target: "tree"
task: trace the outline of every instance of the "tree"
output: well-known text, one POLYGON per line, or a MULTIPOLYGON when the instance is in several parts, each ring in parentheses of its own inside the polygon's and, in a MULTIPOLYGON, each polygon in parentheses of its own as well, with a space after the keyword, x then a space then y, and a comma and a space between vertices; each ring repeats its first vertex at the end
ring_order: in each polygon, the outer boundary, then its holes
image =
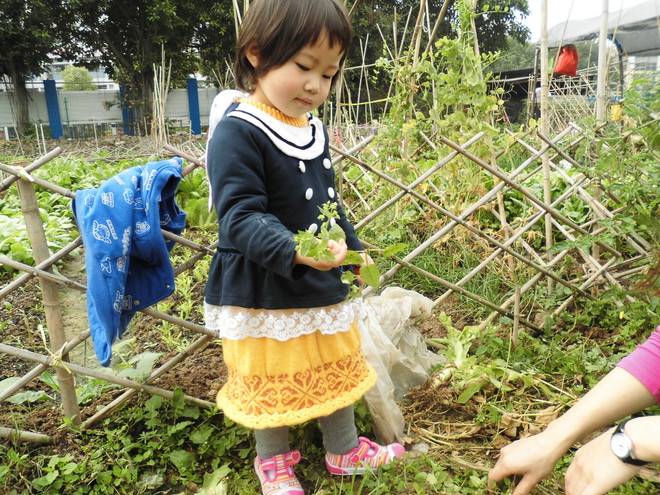
MULTIPOLYGON (((354 10, 352 20, 355 33, 355 41, 347 61, 347 67, 361 66, 363 62, 363 52, 365 62, 372 63, 381 57, 390 58, 400 55, 406 57, 406 52, 412 50, 411 39, 421 5, 426 5, 421 23, 423 27, 420 45, 420 50, 424 50, 430 42, 443 37, 456 38, 458 26, 457 12, 454 0, 397 0, 386 2, 375 0, 355 0, 357 6, 354 10), (432 40, 430 38, 445 1, 450 2, 445 16, 440 22, 432 40), (367 47, 360 46, 360 39, 364 43, 368 38, 367 47)), ((504 51, 508 48, 510 40, 516 40, 522 43, 527 39, 528 29, 520 22, 519 17, 528 15, 528 0, 478 0, 476 4, 476 12, 480 13, 475 20, 478 44, 481 53, 504 51)), ((383 99, 387 94, 389 81, 377 79, 386 77, 381 74, 371 85, 373 99, 383 99)), ((349 87, 357 87, 358 71, 349 71, 347 75, 349 87)), ((349 9, 354 2, 348 1, 349 9)))
POLYGON ((501 52, 499 58, 492 64, 485 69, 494 73, 520 69, 524 69, 533 67, 536 48, 534 44, 527 42, 522 43, 515 39, 510 38, 507 43, 509 47, 501 52))
POLYGON ((28 94, 26 86, 26 80, 43 72, 44 68, 49 62, 49 54, 58 48, 61 39, 65 38, 70 25, 63 0, 3 0, 3 6, 0 12, 0 69, 0 77, 7 77, 13 85, 13 99, 18 132, 22 137, 27 131, 29 122, 28 103, 28 94))
POLYGON ((86 60, 95 60, 105 66, 109 76, 127 90, 128 98, 123 104, 135 107, 138 120, 148 116, 154 85, 154 66, 162 63, 164 54, 166 67, 171 63, 171 80, 173 86, 181 85, 186 78, 196 72, 200 65, 200 58, 204 53, 212 58, 224 53, 223 48, 214 50, 214 46, 224 47, 233 40, 230 35, 233 31, 233 20, 231 0, 200 0, 193 2, 186 0, 68 0, 74 11, 78 28, 68 48, 70 54, 75 55, 82 64, 86 60))
POLYGON ((98 89, 97 85, 92 83, 93 78, 87 69, 83 67, 76 67, 69 65, 62 71, 61 75, 64 81, 63 90, 66 91, 73 91, 96 90, 98 89))

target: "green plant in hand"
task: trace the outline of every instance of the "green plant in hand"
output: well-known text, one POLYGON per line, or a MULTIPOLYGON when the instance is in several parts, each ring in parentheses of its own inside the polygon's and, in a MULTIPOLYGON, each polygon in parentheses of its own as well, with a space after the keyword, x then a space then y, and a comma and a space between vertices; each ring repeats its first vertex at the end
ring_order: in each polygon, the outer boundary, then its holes
MULTIPOLYGON (((297 244, 296 248, 302 257, 311 257, 315 259, 335 260, 334 255, 327 246, 330 240, 337 242, 345 239, 345 231, 335 222, 339 217, 337 210, 337 203, 329 202, 319 206, 320 214, 318 218, 322 224, 316 233, 308 230, 300 231, 293 237, 297 244)), ((361 253, 349 249, 346 258, 342 264, 356 267, 354 271, 346 271, 342 276, 342 281, 349 286, 348 299, 359 297, 362 293, 362 287, 355 283, 359 279, 367 285, 377 289, 380 281, 380 273, 376 264, 364 264, 367 251, 361 253)), ((386 250, 388 256, 392 256, 407 246, 403 244, 390 247, 386 250)))
MULTIPOLYGON (((321 212, 317 219, 321 220, 321 226, 317 233, 308 230, 300 231, 293 237, 297 244, 297 249, 303 257, 311 257, 317 260, 322 259, 334 261, 335 257, 327 246, 328 242, 332 240, 338 242, 345 239, 345 234, 342 228, 337 225, 336 221, 339 217, 336 203, 328 202, 318 207, 321 212)), ((359 264, 363 262, 362 257, 357 252, 349 250, 348 258, 352 258, 345 264, 359 264)))

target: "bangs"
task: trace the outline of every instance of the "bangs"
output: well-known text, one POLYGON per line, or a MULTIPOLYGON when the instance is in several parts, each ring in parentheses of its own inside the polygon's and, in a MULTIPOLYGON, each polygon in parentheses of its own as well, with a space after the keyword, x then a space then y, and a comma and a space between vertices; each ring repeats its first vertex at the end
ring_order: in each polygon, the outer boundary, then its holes
POLYGON ((237 58, 235 63, 236 77, 240 89, 248 89, 253 86, 258 78, 272 69, 284 65, 306 46, 318 44, 326 35, 331 48, 339 47, 342 54, 340 65, 344 62, 352 40, 352 28, 345 7, 337 0, 254 0, 244 21, 237 45, 237 58), (259 54, 259 68, 253 68, 245 58, 249 46, 257 47, 259 54))

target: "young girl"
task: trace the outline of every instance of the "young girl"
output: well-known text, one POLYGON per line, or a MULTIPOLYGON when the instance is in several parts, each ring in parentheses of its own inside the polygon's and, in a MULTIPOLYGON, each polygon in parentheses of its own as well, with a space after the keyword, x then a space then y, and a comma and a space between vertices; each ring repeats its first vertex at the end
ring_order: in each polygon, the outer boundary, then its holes
POLYGON ((220 245, 214 257, 205 294, 205 314, 207 326, 220 332, 229 379, 217 396, 217 403, 227 416, 255 431, 257 455, 254 466, 265 495, 303 494, 292 467, 300 461, 300 452, 291 451, 288 440, 289 426, 320 418, 328 471, 336 475, 352 475, 385 464, 404 453, 402 445, 381 446, 357 435, 352 404, 375 384, 376 374, 363 357, 357 323, 360 302, 346 302, 347 288, 340 279, 347 249, 364 250, 340 206, 338 223, 346 233, 346 241, 327 243, 336 260, 314 260, 297 253, 293 234, 306 229, 316 232, 319 227, 319 205, 338 201, 325 127, 311 112, 323 103, 339 74, 352 34, 346 10, 337 0, 254 0, 243 22, 237 46, 235 75, 239 88, 248 93, 236 99, 237 92, 223 92, 217 97, 212 113, 222 115, 208 140, 207 165, 213 201, 219 220, 220 245))

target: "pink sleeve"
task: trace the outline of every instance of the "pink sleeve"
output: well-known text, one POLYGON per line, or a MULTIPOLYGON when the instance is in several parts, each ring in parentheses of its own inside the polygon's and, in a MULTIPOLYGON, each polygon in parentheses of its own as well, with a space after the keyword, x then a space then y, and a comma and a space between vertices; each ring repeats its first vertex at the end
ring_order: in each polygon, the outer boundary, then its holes
POLYGON ((643 343, 637 346, 635 350, 619 362, 618 366, 629 372, 639 380, 656 398, 656 402, 660 404, 660 326, 658 326, 648 339, 643 343))

